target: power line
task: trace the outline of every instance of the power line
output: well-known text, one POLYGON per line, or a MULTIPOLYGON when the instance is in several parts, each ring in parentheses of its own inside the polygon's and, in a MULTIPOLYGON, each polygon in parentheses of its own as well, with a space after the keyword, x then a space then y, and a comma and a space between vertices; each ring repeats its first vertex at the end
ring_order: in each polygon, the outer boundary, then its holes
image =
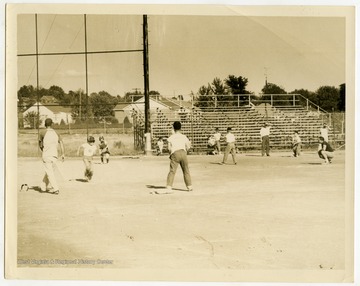
MULTIPOLYGON (((53 78, 55 74, 59 69, 59 68, 63 61, 65 57, 65 55, 63 55, 59 63, 50 77, 48 81, 44 86, 45 88, 53 78)), ((69 49, 71 49, 80 32, 84 25, 83 26, 83 22, 79 29, 72 42, 69 47, 69 49)))
POLYGON ((52 22, 47 34, 44 41, 42 46, 40 50, 41 52, 44 47, 47 40, 49 36, 53 26, 56 18, 58 16, 56 15, 55 15, 52 22))

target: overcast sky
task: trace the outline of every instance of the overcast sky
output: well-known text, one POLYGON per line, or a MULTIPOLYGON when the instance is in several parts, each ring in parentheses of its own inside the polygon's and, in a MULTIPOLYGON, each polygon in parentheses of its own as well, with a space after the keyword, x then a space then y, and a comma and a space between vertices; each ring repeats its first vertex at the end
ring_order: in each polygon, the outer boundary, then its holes
MULTIPOLYGON (((338 86, 345 82, 345 17, 292 17, 204 16, 148 15, 149 39, 149 64, 150 90, 157 90, 163 95, 189 95, 192 91, 196 94, 201 85, 206 85, 217 77, 223 80, 229 75, 248 77, 248 90, 258 94, 264 86, 266 73, 269 82, 282 86, 288 92, 302 88, 314 91, 322 85, 338 86)), ((143 57, 141 52, 102 54, 88 54, 89 93, 104 90, 115 96, 121 95, 135 88, 143 88, 143 57)), ((87 28, 87 51, 132 50, 142 49, 142 15, 98 15, 92 14, 86 16, 87 28)), ((39 14, 38 19, 38 47, 40 53, 59 52, 84 52, 84 15, 71 15, 39 14)), ((39 56, 39 85, 45 88, 55 85, 62 87, 65 91, 81 89, 85 90, 85 55, 73 55, 69 56, 39 56)), ((18 16, 18 54, 34 53, 36 49, 35 32, 35 16, 31 14, 18 16)), ((35 57, 18 57, 18 87, 30 84, 36 86, 36 70, 35 57)))

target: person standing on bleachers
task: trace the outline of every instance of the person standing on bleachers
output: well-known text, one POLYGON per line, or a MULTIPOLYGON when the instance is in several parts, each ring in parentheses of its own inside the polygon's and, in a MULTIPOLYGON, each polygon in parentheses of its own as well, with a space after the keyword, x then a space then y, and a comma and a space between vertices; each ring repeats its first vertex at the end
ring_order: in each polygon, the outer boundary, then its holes
POLYGON ((260 134, 262 143, 262 155, 263 157, 266 153, 267 156, 270 156, 270 144, 269 140, 270 132, 270 124, 265 122, 260 130, 260 134))

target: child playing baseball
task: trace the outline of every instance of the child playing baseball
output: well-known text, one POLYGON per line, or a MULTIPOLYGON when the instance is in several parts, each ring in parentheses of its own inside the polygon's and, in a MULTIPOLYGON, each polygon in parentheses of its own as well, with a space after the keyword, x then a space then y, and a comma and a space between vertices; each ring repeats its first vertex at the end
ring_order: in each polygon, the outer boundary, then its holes
POLYGON ((158 156, 162 154, 163 153, 164 143, 163 139, 164 138, 160 137, 157 142, 157 154, 158 156))
POLYGON ((213 136, 215 140, 215 150, 217 154, 221 155, 221 149, 220 144, 221 134, 219 130, 220 129, 216 127, 215 130, 215 134, 213 134, 213 136))
POLYGON ((325 141, 324 137, 320 136, 319 139, 319 143, 321 147, 321 148, 318 152, 319 157, 322 159, 324 159, 324 164, 328 164, 332 162, 332 160, 334 157, 334 150, 327 141, 325 141))
POLYGON ((190 148, 190 141, 186 136, 181 133, 181 124, 178 120, 173 123, 174 134, 169 137, 167 141, 168 141, 168 149, 170 153, 170 170, 167 177, 167 190, 163 192, 158 190, 157 193, 172 193, 172 187, 176 171, 179 163, 182 169, 185 183, 189 192, 193 190, 191 178, 188 165, 187 152, 190 148))
POLYGON ((106 160, 106 163, 109 163, 110 152, 109 151, 108 145, 103 136, 100 136, 99 139, 100 143, 99 144, 99 154, 100 152, 101 163, 104 163, 106 160))
POLYGON ((301 139, 298 133, 298 131, 294 131, 294 134, 292 138, 292 146, 293 156, 296 157, 300 156, 301 146, 301 139))
POLYGON ((82 144, 78 149, 77 154, 79 157, 81 148, 83 151, 83 159, 85 166, 85 178, 88 182, 92 179, 93 173, 92 163, 93 157, 96 154, 97 148, 95 144, 95 139, 93 136, 89 136, 87 140, 87 143, 82 144))
POLYGON ((225 149, 223 160, 220 164, 222 165, 226 163, 229 153, 233 154, 232 155, 232 158, 235 165, 237 164, 236 159, 235 141, 236 141, 234 134, 232 134, 232 128, 230 127, 227 128, 227 133, 225 136, 227 145, 225 149))

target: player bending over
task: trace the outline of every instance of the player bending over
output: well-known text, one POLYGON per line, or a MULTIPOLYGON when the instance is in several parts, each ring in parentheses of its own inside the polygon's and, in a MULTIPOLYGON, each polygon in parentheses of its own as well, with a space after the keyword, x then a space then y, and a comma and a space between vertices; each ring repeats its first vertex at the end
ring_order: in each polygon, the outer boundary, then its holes
POLYGON ((101 157, 101 163, 104 163, 105 160, 107 164, 108 163, 109 163, 110 152, 109 151, 108 145, 103 136, 100 136, 99 139, 100 142, 99 147, 100 159, 101 157))
POLYGON ((318 151, 318 154, 320 158, 325 160, 325 162, 323 163, 327 164, 331 163, 333 158, 334 158, 334 151, 330 144, 324 140, 324 137, 320 136, 319 139, 319 145, 321 146, 318 151))

